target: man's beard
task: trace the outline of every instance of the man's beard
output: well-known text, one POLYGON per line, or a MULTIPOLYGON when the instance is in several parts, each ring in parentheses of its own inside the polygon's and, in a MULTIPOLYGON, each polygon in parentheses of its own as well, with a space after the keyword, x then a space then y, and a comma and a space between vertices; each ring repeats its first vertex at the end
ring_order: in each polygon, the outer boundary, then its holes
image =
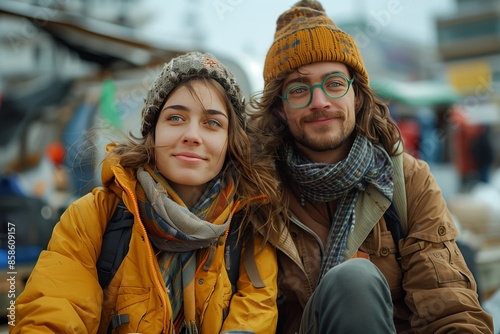
POLYGON ((316 152, 324 152, 338 149, 348 138, 343 136, 339 137, 339 136, 332 138, 325 139, 323 138, 319 138, 317 139, 309 137, 306 133, 303 133, 299 136, 294 136, 296 142, 302 146, 316 152))
POLYGON ((325 152, 335 150, 342 146, 349 138, 349 133, 346 133, 345 124, 344 122, 340 130, 340 134, 336 135, 332 135, 332 129, 330 126, 326 125, 322 127, 319 127, 313 136, 304 131, 299 132, 290 130, 294 138, 296 143, 301 145, 315 152, 325 152))
POLYGON ((345 117, 343 113, 322 112, 318 112, 302 119, 301 123, 309 122, 324 118, 330 118, 335 117, 341 119, 342 123, 340 135, 331 136, 332 129, 330 125, 318 127, 316 133, 318 138, 314 138, 303 130, 299 133, 291 133, 297 143, 315 152, 324 152, 339 149, 349 137, 349 135, 345 133, 345 117))

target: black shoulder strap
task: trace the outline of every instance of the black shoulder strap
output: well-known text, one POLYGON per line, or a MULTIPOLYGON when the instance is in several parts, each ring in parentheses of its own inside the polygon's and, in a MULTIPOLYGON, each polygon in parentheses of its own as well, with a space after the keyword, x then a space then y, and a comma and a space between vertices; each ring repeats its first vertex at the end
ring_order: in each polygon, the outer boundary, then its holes
POLYGON ((398 153, 391 157, 393 163, 394 173, 393 171, 394 190, 393 199, 390 206, 385 212, 384 216, 388 230, 390 231, 397 249, 398 249, 397 258, 400 258, 399 249, 399 241, 404 238, 405 238, 408 232, 407 211, 406 193, 405 184, 403 164, 403 156, 402 152, 403 148, 398 142, 398 153))
POLYGON ((399 220, 404 236, 408 235, 409 225, 408 227, 407 211, 406 188, 404 174, 403 162, 402 145, 398 147, 399 153, 391 157, 393 164, 394 169, 393 176, 394 186, 393 203, 398 214, 399 220))
POLYGON ((241 239, 238 241, 238 227, 240 224, 242 218, 238 213, 233 217, 226 242, 225 255, 226 268, 231 284, 233 294, 237 292, 237 283, 239 276, 240 259, 243 256, 246 271, 249 278, 255 288, 262 288, 266 286, 261 277, 255 259, 253 237, 245 238, 246 242, 246 245, 243 251, 241 239))
POLYGON ((401 221, 397 210, 394 201, 393 201, 385 213, 384 216, 388 230, 390 231, 396 247, 398 247, 399 241, 405 237, 403 229, 401 225, 401 221))
POLYGON ((104 289, 108 286, 129 250, 129 244, 131 237, 134 220, 133 214, 129 212, 122 201, 120 201, 113 215, 109 221, 103 235, 101 252, 96 264, 100 286, 104 289))
POLYGON ((239 276, 239 271, 240 259, 242 248, 241 240, 238 240, 238 228, 237 228, 240 224, 241 218, 237 213, 231 221, 229 230, 225 245, 225 255, 226 269, 231 283, 233 295, 237 290, 237 283, 239 276))

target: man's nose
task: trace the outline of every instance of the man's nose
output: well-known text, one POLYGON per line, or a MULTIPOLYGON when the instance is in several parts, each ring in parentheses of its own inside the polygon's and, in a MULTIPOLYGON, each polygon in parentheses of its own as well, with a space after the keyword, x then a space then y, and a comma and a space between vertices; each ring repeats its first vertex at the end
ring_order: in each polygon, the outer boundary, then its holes
POLYGON ((312 94, 310 106, 309 107, 313 109, 319 108, 323 108, 326 105, 330 104, 331 102, 329 97, 324 93, 323 89, 319 86, 316 86, 312 88, 311 93, 312 94))

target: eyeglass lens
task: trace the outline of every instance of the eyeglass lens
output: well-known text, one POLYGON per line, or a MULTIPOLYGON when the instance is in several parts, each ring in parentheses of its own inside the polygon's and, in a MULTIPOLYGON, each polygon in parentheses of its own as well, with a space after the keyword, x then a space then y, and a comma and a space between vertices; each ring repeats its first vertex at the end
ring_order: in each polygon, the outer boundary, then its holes
POLYGON ((287 89, 285 98, 292 107, 304 107, 310 104, 314 88, 319 87, 324 93, 326 95, 331 98, 340 98, 346 94, 350 85, 350 81, 344 76, 340 74, 331 74, 326 76, 322 82, 309 86, 306 84, 302 83, 294 85, 287 89))

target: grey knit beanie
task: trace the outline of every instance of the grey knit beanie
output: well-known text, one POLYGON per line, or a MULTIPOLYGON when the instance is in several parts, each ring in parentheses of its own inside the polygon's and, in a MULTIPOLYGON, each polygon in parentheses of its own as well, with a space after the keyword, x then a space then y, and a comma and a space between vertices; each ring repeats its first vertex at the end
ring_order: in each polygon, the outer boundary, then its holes
POLYGON ((142 121, 141 132, 143 137, 150 133, 155 125, 164 103, 171 91, 180 84, 194 78, 211 78, 217 81, 225 90, 242 126, 245 126, 244 103, 244 97, 238 84, 232 73, 220 62, 212 55, 208 53, 190 52, 172 59, 171 61, 165 64, 161 72, 153 83, 148 92, 142 112, 142 121))

